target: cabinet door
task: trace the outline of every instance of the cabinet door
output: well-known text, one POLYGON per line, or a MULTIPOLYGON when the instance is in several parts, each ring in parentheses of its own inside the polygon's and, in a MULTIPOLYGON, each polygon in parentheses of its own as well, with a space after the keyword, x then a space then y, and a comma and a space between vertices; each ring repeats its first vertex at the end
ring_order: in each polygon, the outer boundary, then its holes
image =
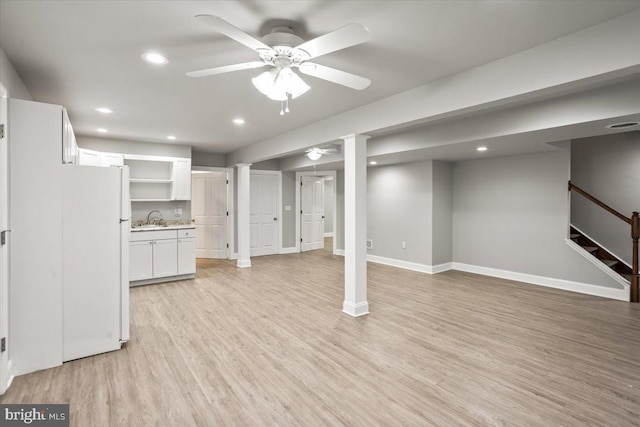
POLYGON ((152 241, 137 241, 133 242, 130 242, 130 247, 129 256, 130 260, 129 265, 129 280, 132 281, 149 279, 153 277, 153 248, 152 241))
POLYGON ((123 154, 113 153, 101 153, 101 165, 106 167, 115 166, 122 166, 124 163, 124 158, 123 154))
POLYGON ((195 256, 196 246, 196 238, 182 238, 178 240, 178 275, 189 274, 194 274, 196 270, 195 256))
POLYGON ((78 164, 80 165, 97 166, 101 166, 101 162, 100 153, 96 151, 83 149, 78 150, 79 157, 78 164))
POLYGON ((191 200, 191 163, 190 159, 178 159, 173 161, 173 200, 191 200))
POLYGON ((158 240, 153 242, 153 277, 155 278, 171 276, 177 275, 177 239, 170 239, 166 240, 158 240))

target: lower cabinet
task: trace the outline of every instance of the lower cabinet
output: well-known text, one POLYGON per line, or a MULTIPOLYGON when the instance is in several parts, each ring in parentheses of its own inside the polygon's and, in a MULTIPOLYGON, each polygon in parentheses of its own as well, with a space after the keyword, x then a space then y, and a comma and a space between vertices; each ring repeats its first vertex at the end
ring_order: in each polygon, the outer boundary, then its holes
POLYGON ((130 244, 130 262, 129 269, 131 282, 189 274, 195 274, 195 229, 181 230, 144 231, 132 233, 130 244))

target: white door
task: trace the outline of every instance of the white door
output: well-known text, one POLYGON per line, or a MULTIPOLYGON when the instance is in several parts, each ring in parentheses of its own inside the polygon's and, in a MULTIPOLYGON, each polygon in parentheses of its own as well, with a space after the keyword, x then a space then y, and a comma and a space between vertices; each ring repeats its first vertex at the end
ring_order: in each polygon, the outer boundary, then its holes
MULTIPOLYGON (((7 244, 0 245, 0 337, 5 340, 5 351, 0 354, 0 396, 6 389, 9 378, 8 369, 8 349, 6 349, 8 337, 8 273, 7 244)), ((4 231, 8 229, 8 163, 7 142, 8 138, 7 117, 7 101, 5 88, 0 84, 0 125, 4 126, 3 132, 0 138, 0 231, 4 231)))
POLYGON ((97 166, 101 166, 101 160, 100 153, 92 150, 80 149, 78 151, 78 165, 97 166))
POLYGON ((153 254, 152 241, 135 241, 130 242, 129 255, 129 281, 145 280, 153 277, 153 254))
POLYGON ((226 172, 208 172, 192 174, 192 183, 191 188, 192 192, 191 201, 192 218, 196 229, 196 258, 212 258, 227 259, 227 176, 226 172))
POLYGON ((181 159, 173 161, 173 200, 191 200, 191 191, 190 187, 191 181, 191 163, 190 159, 181 159))
POLYGON ((302 176, 301 197, 301 251, 315 250, 324 248, 324 182, 322 177, 308 176, 302 176))
POLYGON ((168 239, 166 240, 161 240, 153 241, 153 277, 157 278, 177 275, 177 239, 168 239))
POLYGON ((190 274, 194 274, 196 271, 195 255, 196 249, 196 238, 178 238, 178 275, 190 274))
POLYGON ((259 171, 251 171, 250 186, 250 255, 251 257, 278 253, 278 222, 279 218, 278 207, 278 173, 259 171))

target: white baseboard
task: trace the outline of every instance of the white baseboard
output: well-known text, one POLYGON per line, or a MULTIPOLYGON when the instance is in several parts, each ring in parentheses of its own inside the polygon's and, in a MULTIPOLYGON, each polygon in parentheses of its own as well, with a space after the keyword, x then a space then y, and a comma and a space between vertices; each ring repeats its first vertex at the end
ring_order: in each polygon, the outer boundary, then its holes
POLYGON ((345 249, 335 249, 333 254, 339 256, 343 256, 345 255, 344 250, 345 249))
POLYGON ((629 301, 629 286, 622 289, 617 289, 571 281, 504 270, 461 263, 453 262, 451 269, 477 274, 511 280, 558 289, 624 301, 629 301))
POLYGON ((229 255, 229 259, 232 260, 237 260, 238 258, 238 253, 233 253, 229 255))
POLYGON ((281 248, 279 252, 279 254, 286 254, 299 253, 300 251, 298 248, 294 247, 290 247, 288 248, 281 248))
MULTIPOLYGON (((608 252, 618 258, 619 262, 623 263, 624 264, 629 268, 631 269, 632 267, 630 264, 625 261, 618 255, 617 254, 601 244, 595 239, 590 236, 579 228, 575 226, 571 223, 570 226, 577 230, 577 231, 590 240, 594 242, 598 245, 605 251, 608 252)), ((569 240, 571 239, 566 239, 569 240)))
POLYGON ((369 314, 369 309, 368 302, 366 301, 355 304, 351 302, 345 301, 343 303, 343 312, 353 317, 357 317, 369 314))
POLYGON ((334 233, 332 232, 328 233, 324 233, 324 237, 326 238, 327 237, 333 237, 334 235, 334 233))
POLYGON ((370 262, 387 265, 409 270, 431 274, 435 274, 446 271, 451 270, 451 263, 446 263, 433 266, 429 265, 394 259, 372 255, 367 255, 367 261, 370 262))

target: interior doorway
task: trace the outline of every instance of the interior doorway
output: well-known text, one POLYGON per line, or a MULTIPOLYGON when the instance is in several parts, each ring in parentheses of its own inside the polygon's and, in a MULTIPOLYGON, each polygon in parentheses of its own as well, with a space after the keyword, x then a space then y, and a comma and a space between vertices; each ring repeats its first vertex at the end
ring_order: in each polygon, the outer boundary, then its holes
POLYGON ((282 184, 281 183, 281 173, 278 171, 270 171, 252 170, 250 173, 250 257, 275 254, 279 253, 281 232, 280 217, 280 205, 282 184))
POLYGON ((9 344, 8 327, 8 287, 9 283, 8 266, 8 201, 8 145, 7 92, 4 86, 0 85, 0 199, 0 230, 2 233, 2 240, 0 243, 0 337, 2 341, 2 351, 0 354, 0 395, 3 394, 10 384, 8 348, 9 344))
POLYGON ((191 219, 196 229, 196 258, 223 259, 229 258, 230 252, 229 235, 230 224, 229 203, 229 173, 225 170, 218 171, 192 171, 191 219))
POLYGON ((337 215, 337 205, 338 191, 336 179, 337 171, 316 171, 314 172, 296 172, 296 194, 295 198, 296 204, 296 250, 300 252, 310 250, 320 249, 324 248, 326 219, 329 215, 334 225, 331 233, 332 249, 333 254, 338 254, 336 235, 341 232, 335 226, 337 215), (331 180, 333 190, 328 197, 332 198, 331 203, 326 203, 327 192, 325 190, 325 182, 331 180), (331 209, 330 214, 324 209, 331 209), (302 208, 304 203, 306 208, 302 208))

